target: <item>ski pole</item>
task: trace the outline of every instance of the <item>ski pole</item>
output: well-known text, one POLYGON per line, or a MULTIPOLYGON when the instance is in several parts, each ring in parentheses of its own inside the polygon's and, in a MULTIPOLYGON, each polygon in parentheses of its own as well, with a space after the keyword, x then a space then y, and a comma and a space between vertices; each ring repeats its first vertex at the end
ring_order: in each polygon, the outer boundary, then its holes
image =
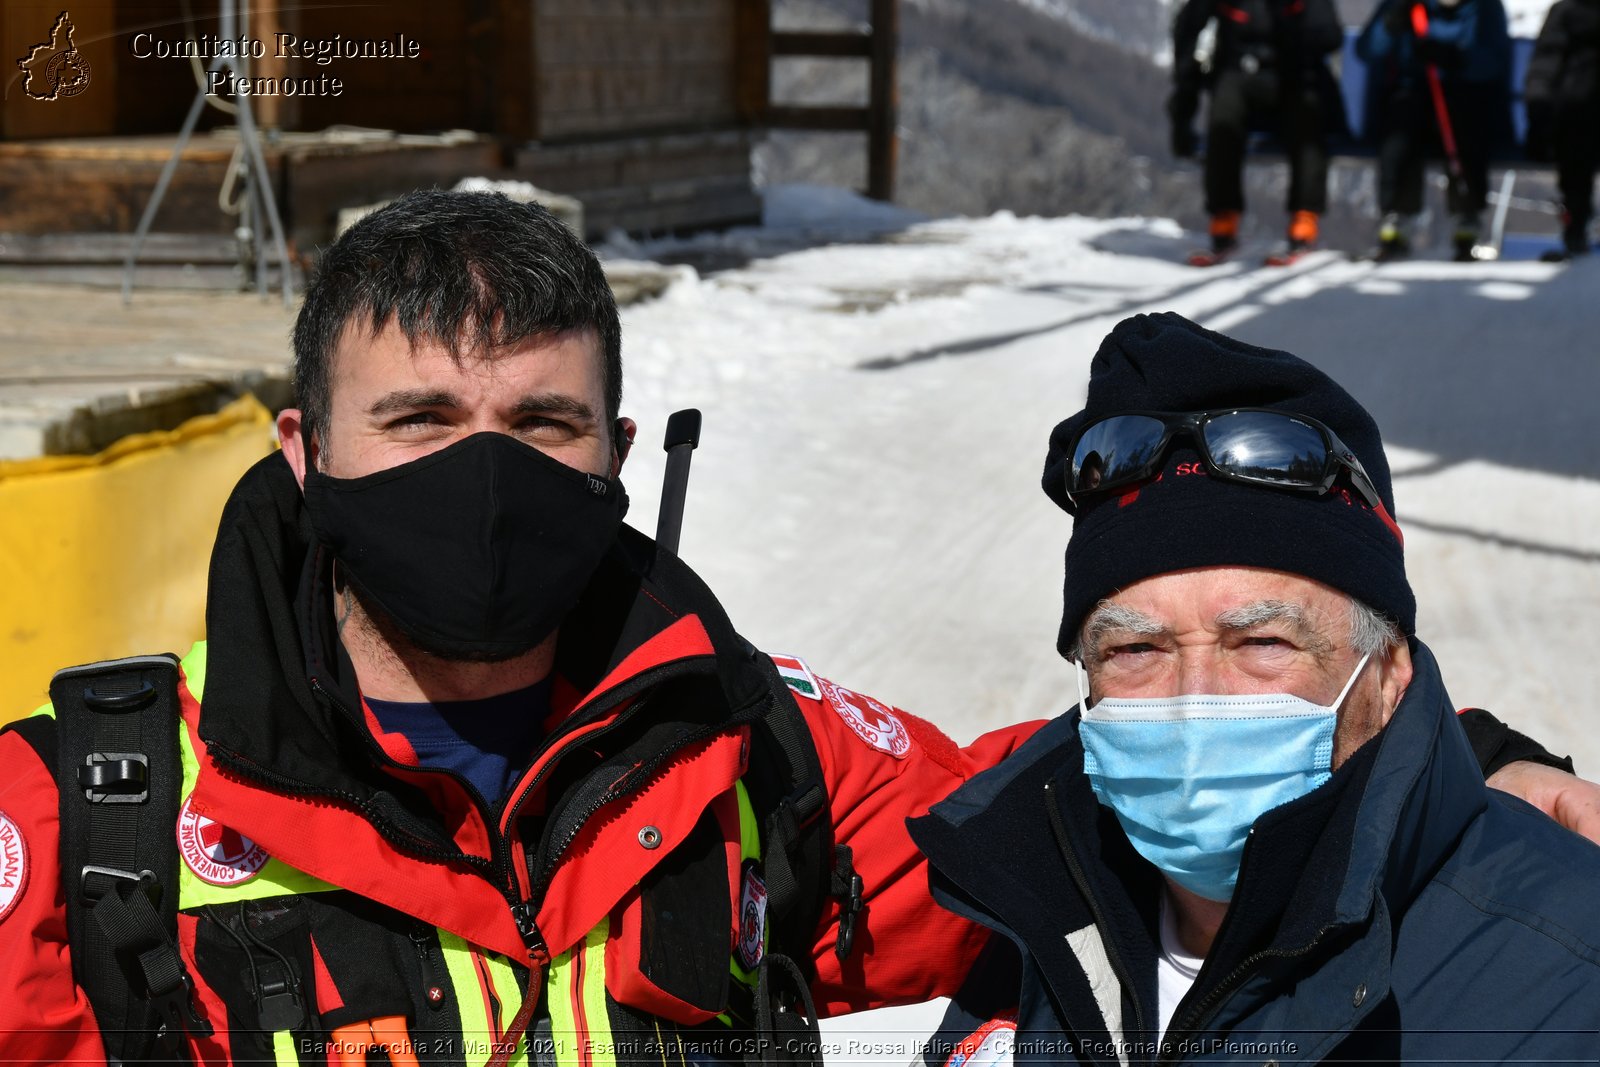
MULTIPOLYGON (((1442 143, 1446 156, 1447 170, 1453 195, 1458 203, 1465 203, 1464 174, 1438 66, 1431 60, 1426 63, 1426 72, 1442 143)), ((1422 3, 1416 3, 1411 10, 1412 27, 1419 42, 1426 36, 1429 24, 1426 8, 1422 3)))
POLYGON ((663 447, 667 454, 656 537, 657 545, 676 555, 679 542, 692 452, 698 445, 701 426, 701 414, 698 409, 679 410, 668 417, 663 447))

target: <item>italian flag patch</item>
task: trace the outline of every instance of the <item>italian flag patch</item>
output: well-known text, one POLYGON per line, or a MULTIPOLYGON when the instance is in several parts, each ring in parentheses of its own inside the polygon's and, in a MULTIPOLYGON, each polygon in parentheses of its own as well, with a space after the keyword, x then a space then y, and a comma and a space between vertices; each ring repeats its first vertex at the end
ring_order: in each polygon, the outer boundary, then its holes
POLYGON ((821 688, 815 677, 805 663, 797 657, 777 654, 769 654, 780 675, 791 690, 807 698, 820 700, 822 696, 821 688))

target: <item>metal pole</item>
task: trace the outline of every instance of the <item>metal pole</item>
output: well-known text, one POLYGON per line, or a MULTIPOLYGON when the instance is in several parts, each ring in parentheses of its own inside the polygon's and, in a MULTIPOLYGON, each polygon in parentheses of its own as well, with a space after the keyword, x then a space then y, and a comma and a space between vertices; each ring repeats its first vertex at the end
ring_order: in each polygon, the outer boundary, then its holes
MULTIPOLYGON (((258 129, 255 125, 248 96, 235 97, 240 137, 247 155, 247 182, 252 180, 270 226, 280 264, 283 301, 286 308, 292 305, 291 266, 282 224, 259 142, 258 129)), ((133 278, 138 255, 206 101, 206 87, 203 83, 198 89, 171 155, 165 165, 139 223, 124 268, 122 298, 124 305, 130 304, 133 278)), ((226 39, 237 38, 241 4, 248 25, 248 0, 222 0, 219 20, 221 36, 226 39)), ((209 73, 229 69, 239 76, 245 76, 234 57, 218 57, 208 69, 209 73)))
POLYGON ((247 97, 241 96, 237 99, 240 133, 257 179, 257 188, 270 227, 282 274, 280 281, 284 306, 288 309, 292 304, 292 284, 289 254, 282 224, 271 185, 270 175, 265 164, 247 97))
POLYGON ((898 0, 873 0, 872 9, 868 135, 868 196, 883 201, 892 201, 895 182, 897 147, 898 96, 896 64, 898 37, 898 0))
POLYGON ((1503 175, 1491 228, 1491 244, 1497 259, 1503 250, 1503 243, 1508 214, 1513 197, 1517 174, 1514 169, 1507 169, 1503 175))
MULTIPOLYGON (((263 239, 265 222, 261 205, 261 201, 254 188, 254 176, 248 178, 246 183, 249 211, 250 243, 254 259, 252 269, 255 277, 257 296, 264 300, 267 295, 267 264, 266 243, 263 239)), ((245 174, 250 174, 248 167, 245 174)))
POLYGON ((693 450, 698 446, 701 424, 701 413, 696 409, 683 409, 669 416, 663 446, 668 456, 664 478, 656 538, 657 546, 676 554, 679 545, 689 470, 693 450))
MULTIPOLYGON (((132 243, 125 261, 122 288, 122 302, 125 306, 130 303, 133 278, 138 254, 147 235, 184 150, 192 134, 205 103, 205 94, 203 86, 193 102, 182 126, 172 154, 164 165, 154 192, 143 213, 134 234, 132 243)), ((213 62, 212 70, 219 69, 222 60, 213 62)))

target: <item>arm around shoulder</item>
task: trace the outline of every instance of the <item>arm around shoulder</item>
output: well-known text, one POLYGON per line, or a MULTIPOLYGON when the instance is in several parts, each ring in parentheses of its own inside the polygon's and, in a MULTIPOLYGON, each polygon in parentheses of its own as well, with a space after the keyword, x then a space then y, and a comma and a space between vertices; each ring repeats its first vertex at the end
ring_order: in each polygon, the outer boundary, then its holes
POLYGON ((817 683, 817 699, 797 699, 819 753, 836 843, 849 848, 862 883, 863 910, 858 914, 849 952, 838 955, 841 911, 837 901, 828 902, 813 955, 817 971, 815 994, 819 1011, 825 1016, 898 1004, 917 1003, 955 992, 986 938, 985 931, 935 905, 930 894, 926 861, 911 840, 906 824, 972 777, 998 763, 1043 725, 1029 722, 993 732, 962 748, 930 722, 822 678, 817 683))
POLYGON ((1515 730, 1483 708, 1466 708, 1456 718, 1466 734, 1488 785, 1521 798, 1570 830, 1600 844, 1600 786, 1575 775, 1571 757, 1557 757, 1536 740, 1515 730))

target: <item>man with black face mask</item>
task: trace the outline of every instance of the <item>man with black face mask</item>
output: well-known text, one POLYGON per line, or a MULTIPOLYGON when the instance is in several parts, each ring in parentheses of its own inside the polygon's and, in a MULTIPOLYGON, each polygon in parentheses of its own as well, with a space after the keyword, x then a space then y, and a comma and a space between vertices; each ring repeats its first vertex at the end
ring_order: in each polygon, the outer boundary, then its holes
MULTIPOLYGON (((1036 726, 999 731, 963 750, 922 720, 816 676, 798 658, 760 654, 737 635, 711 593, 683 563, 625 525, 620 473, 636 428, 621 416, 620 330, 612 296, 596 258, 546 211, 493 196, 431 192, 412 195, 362 221, 323 255, 294 332, 299 407, 279 416, 283 450, 245 475, 224 513, 209 577, 208 640, 184 658, 174 717, 181 713, 182 768, 160 838, 178 843, 169 880, 130 847, 114 858, 70 861, 75 812, 114 781, 140 781, 135 742, 116 732, 81 766, 55 767, 70 733, 64 701, 80 698, 119 722, 156 697, 155 667, 53 688, 60 720, 39 715, 0 736, 0 862, 0 930, 0 1017, 0 1059, 45 1063, 189 1058, 206 1062, 362 1063, 376 1046, 390 1063, 676 1064, 811 1059, 815 1018, 952 992, 983 940, 975 924, 935 908, 904 822, 1013 750, 1036 726), (156 908, 175 912, 175 944, 141 939, 156 908), (102 931, 101 953, 80 951, 85 926, 102 931)), ((117 826, 90 843, 120 848, 117 826)))
MULTIPOLYGON (((81 869, 56 857, 51 719, 39 716, 0 739, 16 780, 0 787, 1 830, 27 845, 26 888, 0 900, 0 981, 27 994, 0 1006, 2 1058, 53 1062, 174 1057, 223 1062, 360 1062, 376 1046, 394 1063, 678 1063, 814 1057, 816 1017, 950 992, 979 947, 972 925, 935 912, 903 821, 1015 747, 1031 724, 959 747, 921 720, 815 676, 800 659, 758 653, 735 632, 709 590, 673 555, 622 524, 627 498, 618 477, 636 429, 621 416, 620 328, 612 294, 595 256, 544 209, 484 194, 413 194, 363 220, 323 255, 293 333, 299 406, 278 416, 283 450, 247 473, 226 508, 212 562, 205 641, 182 661, 183 758, 174 882, 143 893, 134 857, 81 869), (176 909, 176 951, 118 940, 106 959, 78 950, 78 927, 101 918, 63 911, 62 899, 82 894, 138 916, 146 899, 176 909), (108 1005, 95 993, 109 972, 135 993, 132 1010, 108 1005), (148 998, 165 1033, 147 1042, 137 1006, 148 998), (98 868, 134 869, 121 881, 98 868)), ((91 793, 136 749, 120 740, 110 770, 92 771, 91 793)), ((69 813, 82 790, 61 790, 69 813)))

